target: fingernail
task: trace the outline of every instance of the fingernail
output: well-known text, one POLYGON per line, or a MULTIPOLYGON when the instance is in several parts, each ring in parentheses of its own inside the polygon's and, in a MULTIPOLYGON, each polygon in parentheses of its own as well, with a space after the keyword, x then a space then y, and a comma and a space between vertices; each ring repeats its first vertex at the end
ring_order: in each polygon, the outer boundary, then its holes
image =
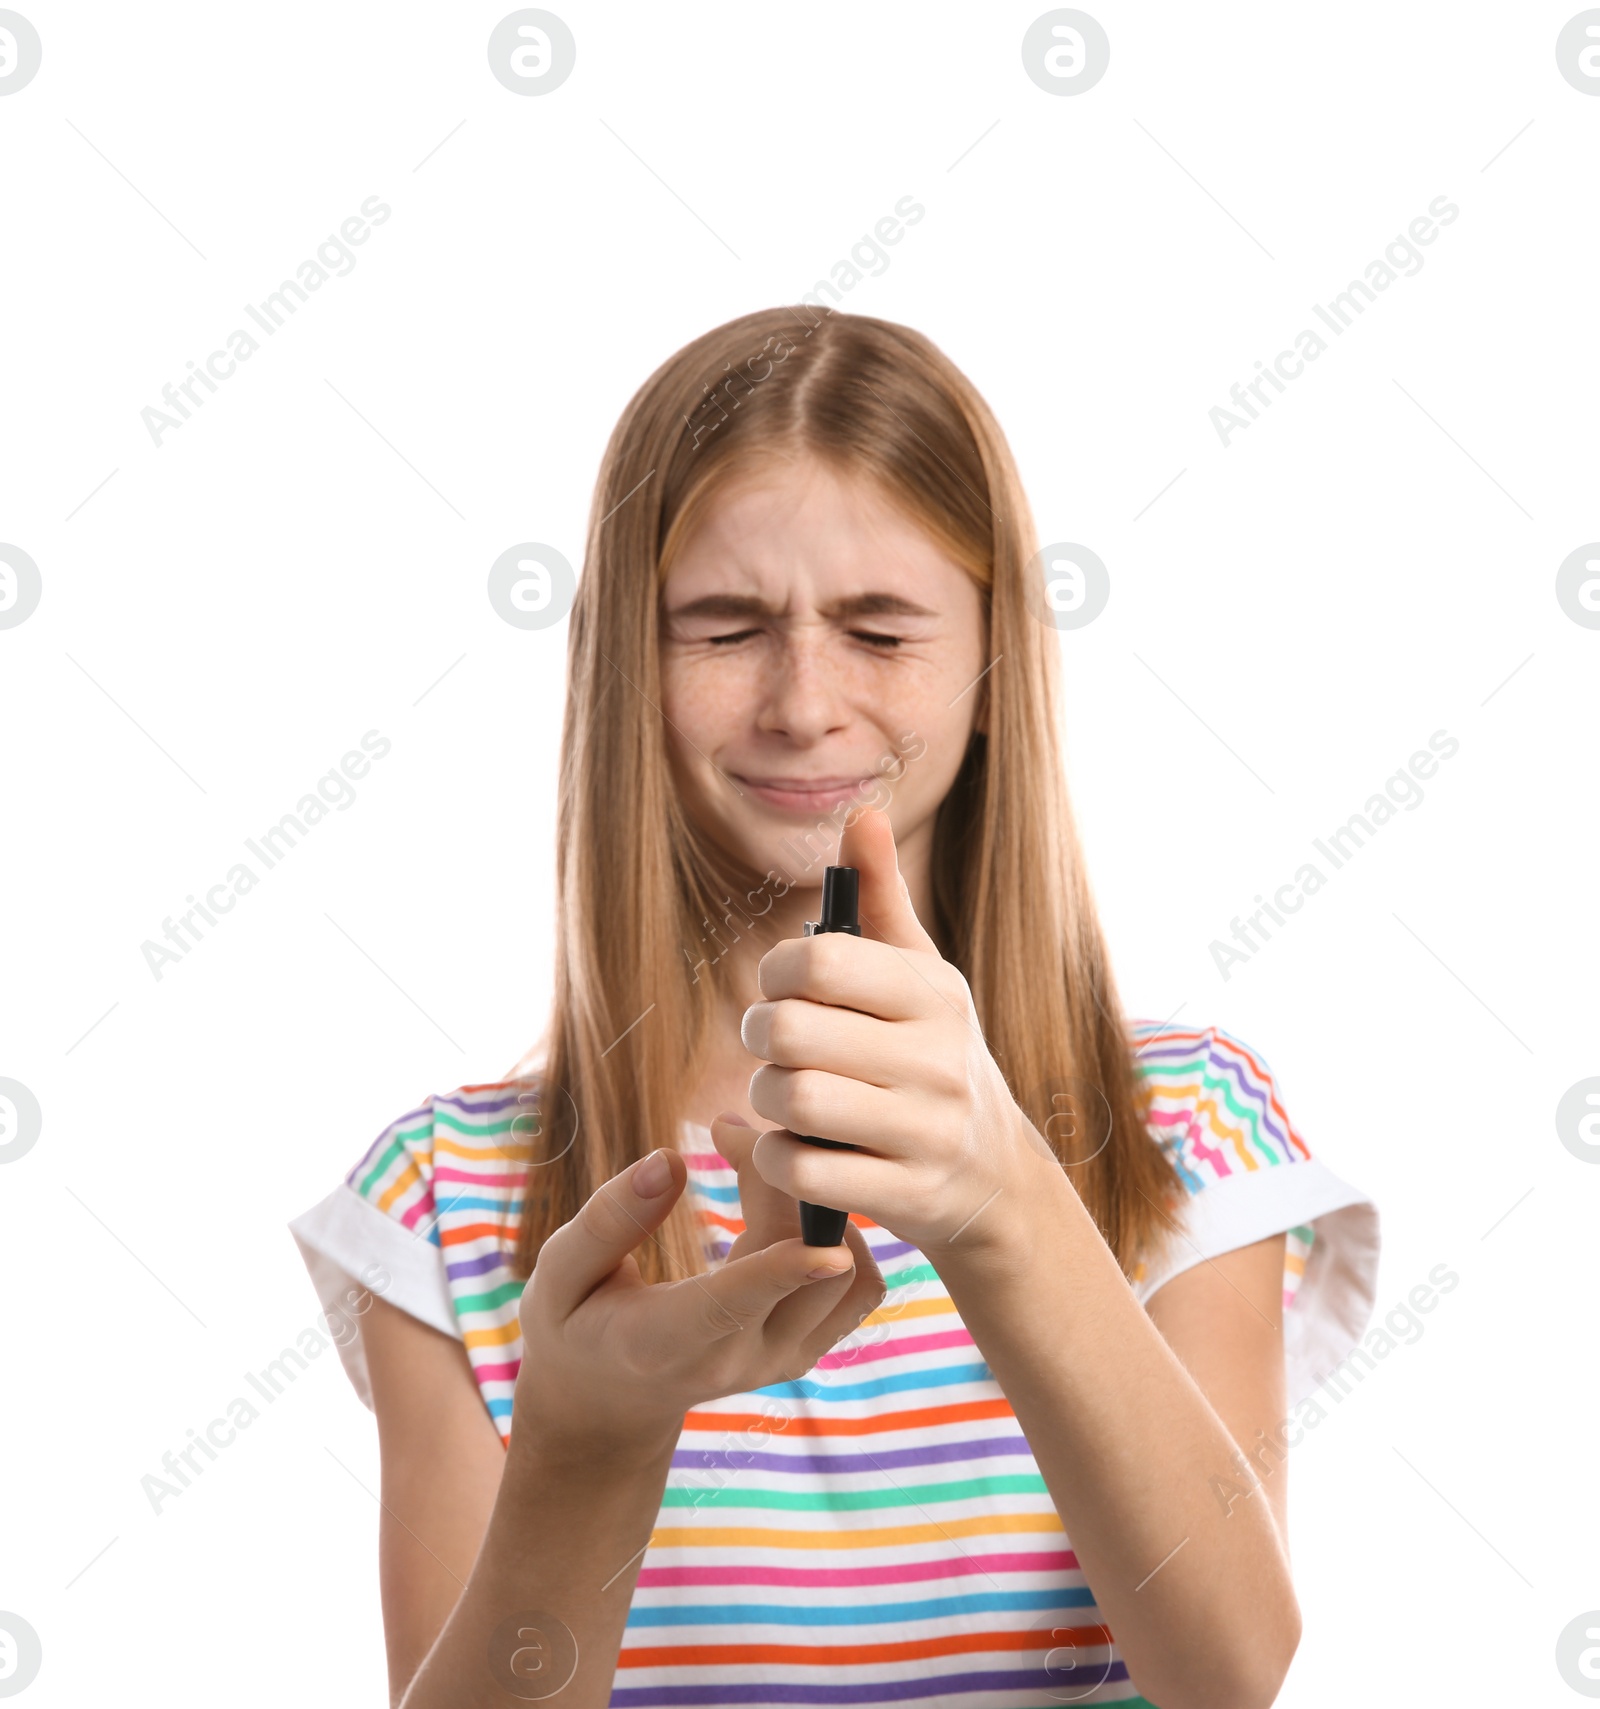
POLYGON ((840 1266, 823 1266, 808 1272, 808 1279, 829 1279, 845 1274, 854 1267, 853 1263, 840 1266))
POLYGON ((636 1167, 632 1179, 633 1190, 641 1198, 652 1198, 663 1192, 671 1184, 671 1172, 666 1153, 662 1148, 653 1152, 636 1167))
POLYGON ((741 1116, 733 1112, 724 1111, 719 1113, 717 1120, 729 1124, 748 1128, 752 1125, 741 1116))

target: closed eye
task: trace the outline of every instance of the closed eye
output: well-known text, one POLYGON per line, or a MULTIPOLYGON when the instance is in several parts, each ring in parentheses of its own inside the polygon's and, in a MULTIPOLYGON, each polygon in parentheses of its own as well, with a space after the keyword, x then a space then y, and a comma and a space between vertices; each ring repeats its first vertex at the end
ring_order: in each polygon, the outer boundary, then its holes
MULTIPOLYGON (((894 650, 902 644, 902 637, 875 632, 851 631, 854 636, 884 651, 894 650)), ((708 640, 713 647, 732 645, 761 632, 754 628, 725 635, 709 636, 708 640)))

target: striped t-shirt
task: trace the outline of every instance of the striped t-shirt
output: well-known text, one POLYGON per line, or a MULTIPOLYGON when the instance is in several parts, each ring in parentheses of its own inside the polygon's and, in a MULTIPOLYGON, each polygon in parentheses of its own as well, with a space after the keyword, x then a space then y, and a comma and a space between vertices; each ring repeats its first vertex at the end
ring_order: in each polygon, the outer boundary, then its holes
MULTIPOLYGON (((610 1702, 619 1709, 696 1705, 799 1704, 1032 1709, 1059 1702, 1141 1704, 1012 1410, 923 1253, 855 1214, 888 1289, 880 1307, 801 1379, 711 1401, 688 1412, 630 1608, 610 1702)), ((1371 1313, 1377 1257, 1376 1208, 1309 1153, 1262 1058, 1228 1033, 1134 1022, 1136 1064, 1151 1086, 1151 1130, 1172 1151, 1189 1194, 1184 1235, 1173 1242, 1159 1273, 1133 1277, 1141 1300, 1182 1268, 1275 1233, 1287 1232, 1283 1306, 1291 1407, 1348 1353, 1371 1313)), ((513 1083, 491 1083, 431 1096, 383 1131, 329 1199, 292 1224, 323 1294, 337 1271, 353 1277, 376 1256, 396 1277, 393 1300, 462 1338, 486 1409, 506 1441, 522 1350, 517 1311, 523 1285, 511 1272, 531 1095, 513 1083)), ((742 1230, 736 1175, 700 1126, 684 1124, 689 1192, 715 1268, 742 1230)), ((345 1361, 370 1406, 357 1346, 345 1361)))

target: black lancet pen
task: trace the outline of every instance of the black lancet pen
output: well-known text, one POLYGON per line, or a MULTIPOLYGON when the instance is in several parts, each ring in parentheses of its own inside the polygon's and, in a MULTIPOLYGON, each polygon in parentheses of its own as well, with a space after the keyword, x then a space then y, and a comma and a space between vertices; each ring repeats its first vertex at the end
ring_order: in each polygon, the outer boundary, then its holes
MULTIPOLYGON (((828 866, 824 873, 820 922, 805 922, 804 935, 808 937, 828 932, 845 932, 859 937, 858 904, 859 870, 848 866, 828 866)), ((832 1247, 843 1243, 849 1212, 800 1201, 801 1230, 805 1244, 816 1247, 832 1247)), ((856 1149, 848 1143, 817 1136, 796 1135, 807 1144, 832 1149, 856 1149)))

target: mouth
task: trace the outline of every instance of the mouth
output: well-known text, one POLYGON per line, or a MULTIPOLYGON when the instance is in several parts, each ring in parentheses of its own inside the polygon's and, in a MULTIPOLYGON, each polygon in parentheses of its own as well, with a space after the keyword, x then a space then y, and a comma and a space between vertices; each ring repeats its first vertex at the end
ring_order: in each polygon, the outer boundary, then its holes
POLYGON ((731 773, 740 787, 762 801, 781 810, 805 812, 824 811, 843 802, 855 799, 869 780, 864 777, 842 778, 750 777, 731 773))

